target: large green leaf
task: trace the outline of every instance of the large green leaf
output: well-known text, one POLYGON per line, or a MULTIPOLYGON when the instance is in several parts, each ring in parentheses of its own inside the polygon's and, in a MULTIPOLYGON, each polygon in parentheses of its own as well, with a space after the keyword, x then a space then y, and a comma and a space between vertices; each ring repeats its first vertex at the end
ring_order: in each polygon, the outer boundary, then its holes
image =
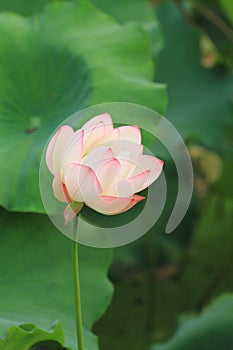
POLYGON ((38 167, 42 150, 52 131, 70 114, 88 105, 114 101, 123 101, 139 103, 163 112, 166 104, 166 95, 164 86, 152 83, 153 73, 153 65, 150 54, 150 45, 147 33, 137 24, 120 25, 109 16, 97 10, 93 5, 83 2, 79 4, 56 1, 47 6, 44 13, 33 18, 27 18, 11 13, 0 13, 0 77, 2 83, 0 89, 0 181, 5 184, 0 189, 0 203, 9 210, 44 212, 40 198, 38 182, 38 167))
MULTIPOLYGON (((0 296, 0 334, 4 333, 9 326, 27 323, 32 323, 46 330, 54 321, 59 320, 64 328, 65 338, 65 345, 75 350, 75 319, 73 291, 71 253, 72 241, 57 232, 52 225, 47 217, 39 214, 11 214, 2 210, 0 224, 1 239, 0 252, 0 279, 1 283, 0 296)), ((85 339, 86 349, 97 350, 96 339, 90 332, 92 325, 104 312, 110 300, 112 292, 112 287, 106 276, 111 259, 111 250, 101 250, 80 246, 80 263, 82 303, 83 315, 85 330, 85 339)))
POLYGON ((231 349, 233 342, 233 335, 232 331, 233 325, 233 295, 224 295, 215 300, 200 316, 193 317, 189 319, 184 319, 182 322, 175 335, 168 343, 154 346, 151 350, 197 350, 195 349, 208 350, 231 349))
POLYGON ((153 8, 151 3, 147 0, 125 0, 113 1, 110 5, 108 0, 91 0, 95 5, 105 12, 111 14, 115 19, 121 23, 125 23, 134 21, 140 23, 148 32, 150 36, 154 61, 156 59, 158 54, 163 46, 163 37, 161 27, 159 22, 153 12, 153 8))
MULTIPOLYGON (((100 9, 105 12, 111 15, 118 21, 121 23, 125 23, 131 21, 135 21, 142 24, 142 25, 149 33, 151 38, 154 58, 158 54, 163 44, 163 38, 160 26, 158 21, 153 13, 153 8, 148 0, 126 0, 128 1, 123 0, 115 1, 110 4, 108 0, 91 0, 90 2, 96 5, 100 9)), ((13 11, 21 14, 26 16, 34 14, 44 9, 45 5, 54 0, 39 0, 31 2, 28 2, 28 0, 1 0, 0 7, 0 11, 13 11)))
POLYGON ((207 70, 200 65, 200 37, 201 33, 191 27, 185 20, 176 5, 171 1, 165 1, 159 8, 158 15, 164 29, 165 41, 166 45, 161 53, 158 66, 159 67, 157 77, 159 81, 167 82, 168 86, 169 104, 167 113, 167 117, 175 126, 185 139, 196 142, 200 142, 211 148, 215 148, 220 151, 225 151, 230 141, 229 129, 232 125, 232 106, 231 102, 233 85, 233 80, 232 73, 225 68, 220 66, 207 70))

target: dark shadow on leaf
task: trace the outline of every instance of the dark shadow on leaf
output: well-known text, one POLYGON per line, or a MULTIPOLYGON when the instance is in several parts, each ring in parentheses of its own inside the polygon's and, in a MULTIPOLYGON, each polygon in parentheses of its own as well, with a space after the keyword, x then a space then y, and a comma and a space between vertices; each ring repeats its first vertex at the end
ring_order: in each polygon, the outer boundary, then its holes
POLYGON ((58 342, 54 341, 42 341, 33 345, 29 350, 67 350, 67 348, 62 347, 58 342))

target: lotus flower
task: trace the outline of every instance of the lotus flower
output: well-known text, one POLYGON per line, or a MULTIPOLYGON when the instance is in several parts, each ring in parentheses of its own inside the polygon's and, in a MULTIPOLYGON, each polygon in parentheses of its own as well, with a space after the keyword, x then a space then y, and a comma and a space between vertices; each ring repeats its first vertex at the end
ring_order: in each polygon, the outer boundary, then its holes
POLYGON ((78 214, 84 204, 98 212, 107 215, 112 215, 121 213, 127 211, 139 202, 146 198, 136 193, 144 189, 154 182, 159 176, 162 170, 163 165, 163 161, 153 156, 147 155, 143 155, 143 146, 141 143, 141 133, 139 127, 130 125, 114 128, 111 117, 108 113, 104 113, 93 118, 86 122, 81 129, 74 131, 72 127, 68 125, 61 126, 50 141, 46 151, 46 163, 50 172, 54 175, 53 186, 54 195, 58 200, 67 204, 64 212, 65 226, 78 214))

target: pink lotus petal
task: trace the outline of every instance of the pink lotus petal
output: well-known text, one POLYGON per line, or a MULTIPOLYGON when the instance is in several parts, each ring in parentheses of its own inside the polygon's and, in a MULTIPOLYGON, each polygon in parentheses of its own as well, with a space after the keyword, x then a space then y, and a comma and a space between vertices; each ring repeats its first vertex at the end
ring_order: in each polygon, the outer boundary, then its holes
POLYGON ((141 173, 141 172, 145 172, 149 170, 150 170, 150 173, 148 173, 147 180, 147 186, 148 186, 154 182, 160 175, 162 171, 164 162, 161 160, 153 156, 147 155, 141 155, 138 159, 137 163, 137 167, 134 172, 134 176, 141 173))
POLYGON ((103 123, 105 126, 105 132, 108 132, 112 130, 113 128, 113 124, 111 116, 107 113, 103 113, 103 114, 98 115, 92 118, 84 124, 82 128, 85 132, 85 133, 89 131, 98 124, 101 123, 103 123))
POLYGON ((148 177, 151 171, 149 170, 148 170, 146 171, 138 174, 134 176, 127 179, 124 179, 119 182, 116 187, 118 194, 119 197, 131 197, 133 194, 138 192, 144 189, 149 186, 149 184, 148 177))
POLYGON ((101 137, 91 144, 91 147, 89 147, 89 151, 93 150, 95 148, 101 146, 99 145, 108 146, 106 147, 113 148, 111 147, 118 139, 119 141, 120 133, 120 132, 118 128, 112 130, 111 131, 106 133, 101 137))
MULTIPOLYGON (((120 157, 136 162, 138 158, 143 152, 143 146, 132 141, 126 140, 121 140, 119 137, 118 139, 110 140, 102 144, 108 147, 110 147, 113 151, 113 152, 116 157, 120 157)), ((118 129, 114 129, 118 131, 120 130, 118 129)))
POLYGON ((133 195, 131 198, 131 202, 127 205, 129 206, 125 207, 123 211, 121 212, 123 212, 127 211, 133 207, 138 203, 145 199, 145 197, 138 195, 134 194, 136 195, 133 195))
POLYGON ((69 164, 74 163, 80 163, 81 161, 82 154, 83 148, 83 144, 84 132, 82 129, 76 131, 69 140, 69 141, 66 146, 64 151, 64 155, 62 165, 62 173, 64 173, 65 169, 69 164))
POLYGON ((86 166, 82 164, 69 164, 66 169, 64 176, 66 187, 70 196, 74 201, 81 202, 85 202, 91 200, 96 197, 99 196, 102 191, 102 189, 98 179, 94 172, 91 168, 86 166))
POLYGON ((73 203, 68 205, 67 205, 64 211, 64 217, 65 221, 64 226, 66 226, 79 212, 82 208, 83 207, 83 203, 73 203))
POLYGON ((116 158, 112 158, 105 160, 101 160, 97 162, 92 165, 92 168, 98 178, 102 188, 102 194, 109 194, 108 192, 111 187, 113 187, 114 184, 120 172, 121 166, 119 162, 116 158))
POLYGON ((63 125, 65 126, 61 126, 52 138, 49 143, 46 153, 46 163, 50 172, 54 175, 61 170, 60 169, 60 168, 63 156, 65 146, 66 146, 70 138, 74 133, 74 130, 68 125, 63 125))
POLYGON ((97 123, 92 129, 90 129, 87 131, 85 131, 84 136, 83 153, 84 155, 88 153, 93 147, 92 148, 93 143, 94 145, 98 144, 98 140, 102 138, 105 134, 106 132, 105 128, 105 124, 102 122, 97 123))
POLYGON ((141 132, 139 127, 137 126, 125 125, 127 126, 122 126, 118 128, 120 132, 120 138, 121 140, 125 140, 133 142, 139 144, 141 144, 141 132))
POLYGON ((135 143, 130 142, 128 145, 128 149, 122 149, 117 156, 117 159, 120 161, 121 165, 121 172, 119 176, 119 181, 125 178, 132 176, 137 166, 137 162, 138 158, 142 155, 143 150, 143 146, 135 143))
POLYGON ((90 202, 87 202, 87 206, 88 206, 100 213, 107 215, 113 215, 121 213, 127 210, 132 207, 140 201, 144 199, 146 197, 137 196, 135 195, 129 198, 123 198, 108 196, 101 196, 97 197, 90 202))
MULTIPOLYGON (((120 163, 120 167, 117 173, 115 173, 115 180, 112 186, 113 187, 109 187, 106 194, 110 195, 111 196, 119 196, 119 189, 122 193, 124 192, 122 186, 121 189, 118 188, 118 183, 132 176, 134 172, 137 167, 137 160, 142 153, 143 149, 143 146, 135 143, 130 142, 129 147, 129 151, 121 151, 117 157, 116 158, 119 162, 120 163), (132 145, 136 146, 132 149, 131 147, 132 145)), ((129 197, 134 193, 137 191, 131 192, 129 195, 129 190, 131 191, 131 186, 128 186, 128 189, 122 197, 129 197)), ((118 142, 116 142, 117 146, 118 142)), ((116 151, 116 149, 113 150, 116 151)))
POLYGON ((113 152, 110 147, 104 146, 100 146, 96 148, 95 148, 82 159, 82 164, 89 166, 99 160, 105 160, 113 158, 113 152))
POLYGON ((53 181, 52 185, 53 189, 54 195, 59 201, 66 203, 70 203, 71 201, 71 200, 67 191, 66 187, 62 182, 61 177, 59 173, 57 173, 54 178, 53 181))
MULTIPOLYGON (((118 159, 121 164, 121 173, 119 176, 119 182, 122 178, 123 179, 132 175, 136 167, 137 160, 142 153, 143 151, 143 146, 134 142, 126 140, 116 139, 112 139, 113 134, 108 136, 110 136, 110 140, 106 141, 106 138, 104 137, 106 142, 102 144, 112 149, 114 156, 118 159)), ((114 137, 119 137, 119 135, 115 134, 114 137)), ((114 129, 114 130, 118 130, 119 133, 119 127, 118 129, 114 129)), ((100 140, 103 141, 103 139, 100 140)))
POLYGON ((121 171, 118 177, 118 181, 116 182, 120 182, 122 180, 131 176, 135 170, 136 166, 135 162, 131 161, 125 157, 123 156, 124 157, 119 156, 121 157, 117 157, 121 165, 121 171))

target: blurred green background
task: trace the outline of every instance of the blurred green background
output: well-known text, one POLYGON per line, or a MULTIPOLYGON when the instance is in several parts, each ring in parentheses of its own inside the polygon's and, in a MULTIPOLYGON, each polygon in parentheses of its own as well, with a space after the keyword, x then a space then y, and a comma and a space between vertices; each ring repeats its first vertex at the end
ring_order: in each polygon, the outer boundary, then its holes
POLYGON ((90 1, 0 0, 0 202, 1 206, 0 283, 0 350, 25 350, 76 349, 74 329, 73 291, 70 257, 70 241, 57 232, 45 215, 39 194, 38 175, 41 153, 49 136, 62 120, 82 108, 103 102, 122 101, 142 104, 163 114, 175 126, 187 145, 193 162, 195 180, 193 198, 189 209, 182 223, 169 235, 165 235, 165 227, 177 195, 177 178, 174 164, 167 155, 165 161, 165 173, 168 186, 168 194, 165 208, 158 222, 144 237, 131 244, 112 251, 81 247, 82 296, 86 350, 188 350, 197 349, 206 350, 233 349, 233 183, 232 179, 233 165, 233 81, 232 77, 233 59, 233 0, 179 0, 169 1, 121 0, 117 1, 97 0, 90 1))

